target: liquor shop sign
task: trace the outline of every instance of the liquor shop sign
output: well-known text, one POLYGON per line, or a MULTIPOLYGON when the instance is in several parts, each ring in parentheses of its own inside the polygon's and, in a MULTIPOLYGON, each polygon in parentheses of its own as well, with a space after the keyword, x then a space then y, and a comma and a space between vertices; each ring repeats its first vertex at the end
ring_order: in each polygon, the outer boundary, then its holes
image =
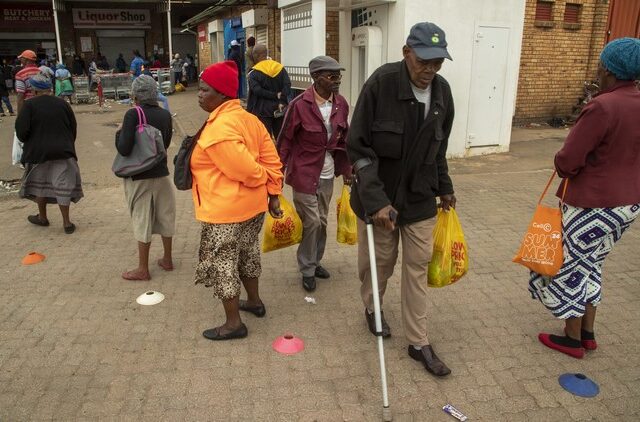
POLYGON ((72 10, 74 27, 79 28, 150 28, 151 22, 151 17, 149 9, 100 9, 78 8, 73 8, 72 10))

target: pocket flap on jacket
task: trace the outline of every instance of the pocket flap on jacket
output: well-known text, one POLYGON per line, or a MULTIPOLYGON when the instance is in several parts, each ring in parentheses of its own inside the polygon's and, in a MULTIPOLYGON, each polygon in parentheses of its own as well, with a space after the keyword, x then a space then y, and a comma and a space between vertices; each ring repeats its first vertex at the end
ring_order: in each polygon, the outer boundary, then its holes
POLYGON ((404 121, 380 120, 375 120, 372 124, 371 131, 376 132, 390 132, 398 134, 404 134, 404 121))
POLYGON ((324 126, 317 124, 310 123, 306 122, 303 122, 302 125, 305 131, 310 132, 316 133, 317 132, 324 132, 324 126))

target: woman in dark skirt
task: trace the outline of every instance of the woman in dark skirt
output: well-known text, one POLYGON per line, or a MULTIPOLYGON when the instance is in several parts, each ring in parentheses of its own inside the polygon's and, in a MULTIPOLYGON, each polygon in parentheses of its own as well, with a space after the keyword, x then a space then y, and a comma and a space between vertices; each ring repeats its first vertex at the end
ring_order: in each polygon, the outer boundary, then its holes
POLYGON ((15 123, 16 134, 24 144, 21 162, 26 167, 20 192, 21 197, 33 200, 38 206, 38 214, 28 216, 28 221, 39 226, 50 226, 47 214, 47 204, 58 204, 62 215, 64 231, 68 234, 74 233, 76 227, 70 220, 69 213, 70 203, 79 201, 83 196, 80 173, 74 146, 77 133, 77 126, 74 114, 71 108, 64 100, 51 95, 51 79, 45 75, 39 74, 27 80, 36 96, 25 101, 24 106, 20 111, 15 123))

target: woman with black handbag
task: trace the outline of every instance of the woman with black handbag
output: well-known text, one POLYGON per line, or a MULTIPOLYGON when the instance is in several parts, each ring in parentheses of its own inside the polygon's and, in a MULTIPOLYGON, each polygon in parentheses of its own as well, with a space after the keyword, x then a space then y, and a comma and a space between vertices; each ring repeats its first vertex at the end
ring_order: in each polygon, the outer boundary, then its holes
MULTIPOLYGON (((129 211, 132 219, 134 236, 138 243, 139 264, 136 269, 122 273, 122 278, 129 280, 150 280, 149 261, 149 253, 152 235, 161 234, 165 254, 156 262, 165 271, 173 271, 172 252, 172 240, 175 230, 175 193, 170 179, 166 156, 153 167, 133 176, 123 178, 125 195, 129 211)), ((157 85, 153 77, 142 75, 133 80, 131 94, 136 106, 140 107, 148 125, 158 129, 162 135, 165 149, 169 147, 172 135, 172 121, 170 113, 157 105, 157 85)), ((126 157, 132 153, 135 147, 136 132, 140 126, 137 108, 132 108, 125 114, 123 122, 116 134, 115 144, 119 154, 126 157)))

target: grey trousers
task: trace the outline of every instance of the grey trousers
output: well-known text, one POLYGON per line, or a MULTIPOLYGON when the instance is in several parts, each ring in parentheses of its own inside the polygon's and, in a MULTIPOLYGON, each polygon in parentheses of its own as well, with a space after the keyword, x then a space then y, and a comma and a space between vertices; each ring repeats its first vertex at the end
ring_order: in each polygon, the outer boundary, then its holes
POLYGON ((296 210, 302 221, 303 225, 303 235, 302 240, 297 249, 297 257, 299 269, 303 276, 307 277, 314 276, 316 267, 319 266, 325 250, 326 240, 327 215, 333 191, 333 179, 319 179, 318 188, 316 194, 309 194, 293 191, 293 199, 296 210))

